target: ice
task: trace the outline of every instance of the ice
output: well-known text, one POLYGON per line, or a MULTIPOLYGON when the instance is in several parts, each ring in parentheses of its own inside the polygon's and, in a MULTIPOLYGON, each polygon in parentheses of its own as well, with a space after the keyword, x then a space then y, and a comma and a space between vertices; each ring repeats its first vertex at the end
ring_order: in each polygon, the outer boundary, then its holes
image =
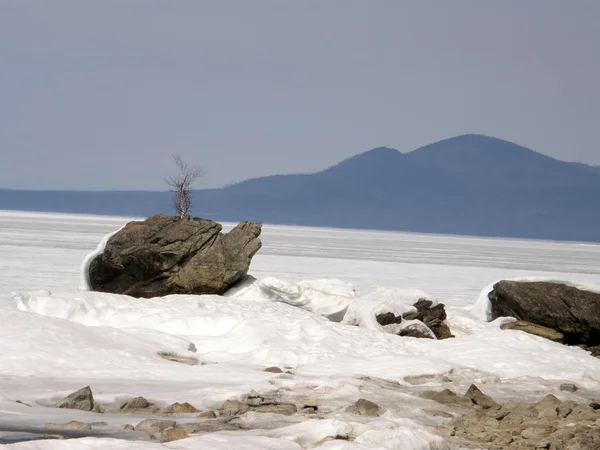
MULTIPOLYGON (((518 331, 499 329, 506 318, 487 323, 488 294, 497 279, 564 280, 579 287, 599 291, 600 247, 577 244, 273 226, 263 226, 263 248, 252 261, 251 278, 224 296, 171 296, 143 300, 77 288, 90 260, 89 251, 129 219, 0 212, 0 313, 3 319, 0 335, 0 430, 28 430, 50 423, 107 421, 106 437, 23 442, 9 447, 28 449, 109 448, 322 449, 443 449, 442 439, 423 412, 427 401, 416 396, 411 378, 425 376, 426 387, 450 386, 458 392, 475 383, 499 401, 517 397, 536 401, 550 391, 559 397, 571 395, 558 391, 558 383, 575 382, 584 393, 600 391, 600 361, 579 348, 568 347, 518 331), (89 384, 97 401, 106 408, 117 408, 124 400, 141 395, 160 406, 187 401, 200 410, 218 409, 225 400, 251 393, 282 392, 302 402, 320 401, 326 418, 268 429, 213 433, 167 444, 133 441, 117 432, 123 423, 141 421, 140 417, 117 414, 102 414, 48 408, 55 400, 89 384), (405 338, 389 333, 376 322, 377 313, 405 314, 421 298, 445 303, 454 339, 440 340, 405 338), (377 402, 386 412, 376 419, 348 415, 343 409, 362 396, 377 402), (198 364, 183 364, 164 359, 158 353, 176 354, 198 364), (263 372, 268 365, 283 368, 281 375, 263 372), (352 442, 335 438, 350 435, 352 442)), ((0 440, 16 433, 0 431, 0 440)), ((243 420, 268 420, 249 416, 243 420)))

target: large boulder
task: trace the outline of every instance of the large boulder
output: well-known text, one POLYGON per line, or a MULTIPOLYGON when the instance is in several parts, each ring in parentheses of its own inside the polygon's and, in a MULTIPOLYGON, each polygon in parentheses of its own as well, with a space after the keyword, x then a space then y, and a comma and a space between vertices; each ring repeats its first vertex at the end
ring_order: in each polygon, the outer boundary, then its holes
POLYGON ((223 226, 210 220, 155 215, 143 221, 130 222, 108 240, 103 252, 94 258, 89 265, 90 286, 92 290, 147 298, 172 294, 222 294, 247 274, 252 258, 261 247, 261 223, 242 222, 227 234, 221 232, 223 226))
POLYGON ((600 294, 587 291, 563 284, 550 282, 527 282, 501 281, 494 285, 493 289, 488 296, 491 302, 492 310, 492 319, 505 316, 512 316, 519 320, 528 322, 555 330, 563 335, 563 343, 573 345, 595 346, 600 345, 600 294))

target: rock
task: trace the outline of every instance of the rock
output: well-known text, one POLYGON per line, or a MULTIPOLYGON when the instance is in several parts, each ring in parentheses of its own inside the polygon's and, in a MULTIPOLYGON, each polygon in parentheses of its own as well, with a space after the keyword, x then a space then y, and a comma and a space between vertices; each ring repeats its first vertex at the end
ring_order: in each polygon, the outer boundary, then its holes
POLYGON ((413 311, 403 314, 402 318, 406 320, 418 320, 425 324, 433 333, 437 339, 444 339, 454 337, 451 332, 446 322, 447 315, 445 311, 445 305, 440 303, 434 306, 433 305, 433 301, 425 299, 419 299, 414 305, 417 311, 413 311))
POLYGON ((261 223, 242 222, 227 234, 221 233, 222 228, 220 224, 207 220, 156 215, 140 222, 131 222, 109 239, 103 252, 92 260, 89 267, 89 277, 92 290, 146 298, 176 294, 222 294, 246 276, 252 258, 261 247, 260 235, 261 223))
POLYGON ((168 428, 174 427, 176 426, 176 422, 172 420, 147 419, 139 423, 135 427, 135 431, 144 431, 150 434, 158 433, 168 428))
POLYGON ((365 399, 360 398, 358 401, 346 408, 346 412, 357 415, 372 417, 376 417, 380 415, 380 407, 375 403, 365 399))
POLYGON ((559 387, 560 390, 563 391, 572 393, 577 391, 579 389, 578 388, 575 384, 569 383, 564 383, 566 384, 561 384, 559 387))
POLYGON ((133 425, 129 424, 124 424, 121 428, 122 431, 134 431, 135 429, 133 425))
POLYGON ((388 313, 383 313, 376 316, 376 319, 379 324, 383 326, 393 324, 397 324, 401 323, 402 320, 402 316, 397 316, 391 312, 386 312, 388 313))
POLYGON ((201 413, 196 417, 199 419, 213 419, 217 418, 217 416, 215 412, 211 410, 212 411, 206 411, 201 413))
POLYGON ((44 428, 52 429, 73 430, 89 430, 93 427, 90 424, 77 421, 70 421, 70 422, 62 424, 48 423, 44 425, 44 428))
POLYGON ((512 330, 521 331, 544 338, 557 342, 562 343, 564 338, 563 334, 552 329, 521 320, 510 322, 502 325, 500 329, 507 330, 512 330))
POLYGON ((593 409, 594 411, 599 410, 600 410, 600 403, 598 402, 591 402, 589 405, 589 407, 593 409))
POLYGON ((423 412, 427 414, 435 417, 448 418, 454 418, 454 416, 453 415, 443 411, 437 410, 428 409, 424 409, 423 412))
POLYGON ((576 345, 582 344, 591 347, 600 345, 600 294, 581 290, 564 284, 548 282, 529 282, 499 281, 488 295, 492 308, 492 319, 508 316, 549 328, 563 334, 563 344, 576 345))
POLYGON ((175 362, 188 365, 197 365, 201 364, 198 358, 191 356, 184 356, 171 352, 157 352, 160 357, 169 361, 175 362))
POLYGON ((69 395, 52 406, 58 408, 74 409, 88 411, 99 412, 99 406, 96 406, 90 386, 87 386, 69 395))
POLYGON ((435 336, 432 330, 429 329, 426 325, 419 321, 415 321, 415 323, 409 324, 403 327, 398 333, 399 336, 408 337, 420 338, 435 339, 435 336))
POLYGON ((226 418, 231 418, 242 414, 248 411, 250 408, 246 403, 235 400, 227 400, 222 406, 220 411, 220 415, 226 418))
POLYGON ((473 406, 473 402, 467 397, 459 396, 455 393, 448 389, 439 392, 435 391, 426 391, 421 394, 423 398, 429 399, 441 404, 449 405, 453 405, 465 408, 470 408, 473 406))
POLYGON ((281 368, 274 366, 273 367, 269 367, 264 370, 265 372, 276 373, 283 373, 283 371, 281 368))
POLYGON ((93 422, 89 424, 92 428, 98 428, 107 427, 108 425, 108 423, 101 421, 99 422, 93 422))
POLYGON ((482 392, 473 384, 471 384, 465 395, 465 397, 469 398, 473 403, 480 406, 484 409, 498 409, 502 407, 490 397, 482 392))
POLYGON ((122 410, 129 409, 144 409, 150 407, 151 405, 145 398, 140 396, 141 397, 136 397, 131 400, 128 401, 122 405, 121 405, 120 409, 122 410))
POLYGON ((292 404, 278 403, 280 404, 270 404, 257 406, 252 408, 251 410, 258 413, 265 413, 278 414, 282 415, 289 416, 297 412, 297 407, 292 404))
POLYGON ((181 427, 176 426, 172 427, 166 429, 162 431, 161 438, 161 442, 170 442, 174 441, 188 438, 189 436, 185 429, 181 427))
POLYGON ((194 433, 209 433, 223 431, 233 431, 240 429, 228 422, 221 420, 211 420, 195 423, 194 422, 193 426, 194 433))
POLYGON ((17 400, 14 402, 20 404, 24 406, 30 407, 32 406, 19 400, 17 400))
POLYGON ((162 413, 167 414, 181 414, 196 413, 200 411, 194 407, 186 402, 182 404, 177 402, 161 410, 162 413))

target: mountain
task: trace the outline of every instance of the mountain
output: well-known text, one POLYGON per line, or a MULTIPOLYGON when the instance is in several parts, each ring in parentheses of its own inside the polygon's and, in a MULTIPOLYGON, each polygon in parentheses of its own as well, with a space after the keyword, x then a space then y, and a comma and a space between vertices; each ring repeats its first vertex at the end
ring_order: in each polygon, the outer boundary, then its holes
MULTIPOLYGON (((314 174, 279 175, 250 179, 224 188, 195 191, 195 215, 222 221, 256 220, 268 223, 440 233, 600 242, 600 167, 560 161, 504 140, 478 135, 463 135, 437 142, 405 154, 383 146, 349 158, 336 165, 314 174)), ((0 209, 8 209, 141 216, 170 211, 169 194, 164 192, 92 192, 0 190, 0 209)))

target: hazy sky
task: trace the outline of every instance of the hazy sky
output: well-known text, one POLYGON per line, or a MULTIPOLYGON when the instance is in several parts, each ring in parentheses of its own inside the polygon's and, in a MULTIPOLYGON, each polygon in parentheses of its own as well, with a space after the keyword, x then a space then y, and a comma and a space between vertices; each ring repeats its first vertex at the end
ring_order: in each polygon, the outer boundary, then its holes
POLYGON ((179 152, 186 161, 202 165, 207 173, 197 187, 213 187, 260 175, 316 171, 351 155, 383 145, 406 151, 460 133, 482 133, 513 141, 560 159, 600 165, 600 0, 405 1, 389 0, 156 1, 152 0, 40 1, 0 0, 0 187, 52 189, 164 189, 163 178, 172 173, 171 153, 179 152))

